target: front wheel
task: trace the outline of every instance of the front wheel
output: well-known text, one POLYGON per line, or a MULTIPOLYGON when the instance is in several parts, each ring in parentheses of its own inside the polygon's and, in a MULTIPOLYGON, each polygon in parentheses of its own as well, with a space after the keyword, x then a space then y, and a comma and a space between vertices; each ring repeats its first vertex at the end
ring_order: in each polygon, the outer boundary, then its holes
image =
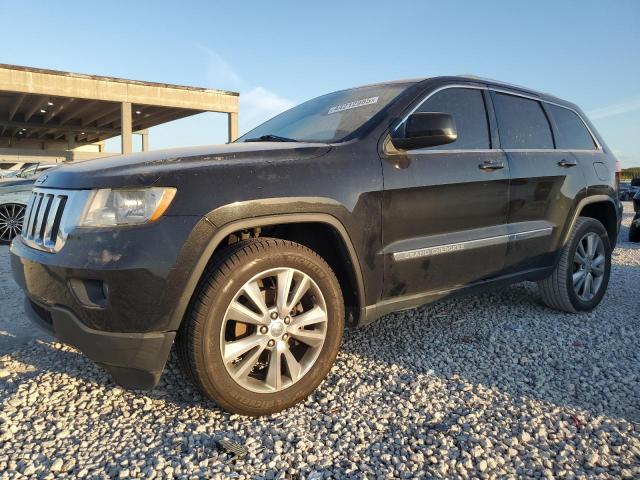
POLYGON ((334 361, 340 346, 344 325, 344 304, 339 284, 329 265, 317 254, 304 246, 288 241, 263 238, 240 242, 222 252, 205 275, 178 335, 177 346, 182 366, 204 393, 225 409, 237 413, 256 416, 273 413, 294 405, 308 396, 326 376, 334 361))
POLYGON ((574 313, 581 311, 590 311, 598 305, 605 294, 609 279, 611 267, 611 248, 607 232, 602 223, 592 218, 584 217, 579 217, 576 221, 568 242, 562 249, 559 260, 552 274, 547 278, 538 283, 543 302, 549 307, 559 310, 574 313))

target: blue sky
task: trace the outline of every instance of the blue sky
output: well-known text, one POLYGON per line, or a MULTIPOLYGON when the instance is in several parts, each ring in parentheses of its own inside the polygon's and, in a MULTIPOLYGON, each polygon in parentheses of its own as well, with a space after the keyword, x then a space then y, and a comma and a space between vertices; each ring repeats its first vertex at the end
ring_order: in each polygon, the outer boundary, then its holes
MULTIPOLYGON (((255 2, 242 1, 214 2, 136 2, 0 1, 3 41, 0 62, 145 80, 235 90, 241 92, 240 121, 241 132, 287 107, 332 90, 384 80, 450 74, 474 74, 532 87, 575 102, 584 109, 625 166, 640 165, 640 0, 601 2, 592 1, 480 2, 391 1, 255 2)), ((220 114, 205 114, 154 128, 150 137, 151 148, 223 142, 226 137, 226 118, 220 114)))

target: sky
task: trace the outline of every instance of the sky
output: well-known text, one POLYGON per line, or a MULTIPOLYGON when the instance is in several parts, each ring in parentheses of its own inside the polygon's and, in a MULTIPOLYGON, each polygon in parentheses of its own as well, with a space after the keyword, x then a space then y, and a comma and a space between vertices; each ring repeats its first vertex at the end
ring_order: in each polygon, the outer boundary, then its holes
MULTIPOLYGON (((449 2, 423 1, 334 1, 310 2, 290 1, 164 2, 111 0, 107 2, 0 0, 3 42, 0 63, 4 63, 134 79, 240 91, 240 129, 242 133, 283 110, 326 92, 379 81, 453 74, 472 74, 530 87, 575 102, 586 112, 624 167, 640 166, 640 1, 471 1, 449 2)), ((226 114, 207 113, 156 127, 150 130, 151 149, 175 146, 226 142, 226 114)), ((118 150, 117 140, 111 140, 107 148, 118 150)))

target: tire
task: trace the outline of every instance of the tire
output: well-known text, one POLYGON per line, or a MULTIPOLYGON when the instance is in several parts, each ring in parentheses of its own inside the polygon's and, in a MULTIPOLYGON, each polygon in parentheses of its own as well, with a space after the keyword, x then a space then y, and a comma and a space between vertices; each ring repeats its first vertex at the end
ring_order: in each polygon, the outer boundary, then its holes
POLYGON ((552 309, 573 313, 592 310, 600 303, 606 291, 610 275, 611 265, 611 248, 608 236, 605 228, 599 221, 592 218, 579 217, 576 221, 567 244, 562 249, 559 260, 552 274, 538 283, 543 302, 552 309), (584 259, 590 255, 581 256, 581 252, 587 251, 590 238, 596 250, 593 258, 583 263, 579 262, 576 252, 584 259), (589 274, 591 279, 589 292, 587 292, 589 274), (579 284, 574 286, 574 277, 579 284), (579 283, 584 278, 584 283, 579 283))
POLYGON ((0 244, 10 244, 14 237, 19 234, 22 229, 22 224, 24 219, 25 205, 17 203, 8 203, 0 205, 0 244))
POLYGON ((640 242, 640 216, 636 216, 632 222, 629 229, 629 233, 628 240, 631 242, 636 243, 640 242))
POLYGON ((327 375, 340 348, 344 327, 344 302, 337 278, 327 263, 315 252, 299 244, 278 239, 260 238, 239 242, 229 247, 216 256, 200 282, 178 335, 176 345, 181 366, 205 395, 230 412, 252 416, 271 414, 295 405, 312 393, 327 375), (234 357, 249 345, 255 345, 249 350, 234 357), (280 291, 289 292, 285 297, 280 291), (303 292, 299 301, 298 292, 303 292))

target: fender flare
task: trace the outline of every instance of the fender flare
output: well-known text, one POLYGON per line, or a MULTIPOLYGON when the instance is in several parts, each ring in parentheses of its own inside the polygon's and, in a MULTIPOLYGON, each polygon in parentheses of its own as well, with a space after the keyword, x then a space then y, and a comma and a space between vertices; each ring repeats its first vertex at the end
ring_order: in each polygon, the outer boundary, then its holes
POLYGON ((178 330, 203 274, 213 255, 215 250, 228 235, 239 230, 280 224, 303 223, 324 223, 334 228, 340 236, 346 247, 350 262, 352 263, 358 290, 359 308, 361 315, 364 310, 365 290, 360 264, 356 251, 345 227, 336 217, 325 213, 297 213, 295 214, 276 214, 240 219, 229 222, 216 228, 214 233, 199 256, 194 267, 189 275, 171 319, 170 330, 178 330))
POLYGON ((575 223, 583 210, 585 206, 595 203, 608 202, 612 205, 615 213, 616 211, 616 216, 618 216, 618 210, 616 205, 613 199, 608 195, 601 194, 597 195, 588 196, 579 201, 574 211, 574 214, 568 226, 565 230, 562 240, 561 246, 566 245, 575 223))

